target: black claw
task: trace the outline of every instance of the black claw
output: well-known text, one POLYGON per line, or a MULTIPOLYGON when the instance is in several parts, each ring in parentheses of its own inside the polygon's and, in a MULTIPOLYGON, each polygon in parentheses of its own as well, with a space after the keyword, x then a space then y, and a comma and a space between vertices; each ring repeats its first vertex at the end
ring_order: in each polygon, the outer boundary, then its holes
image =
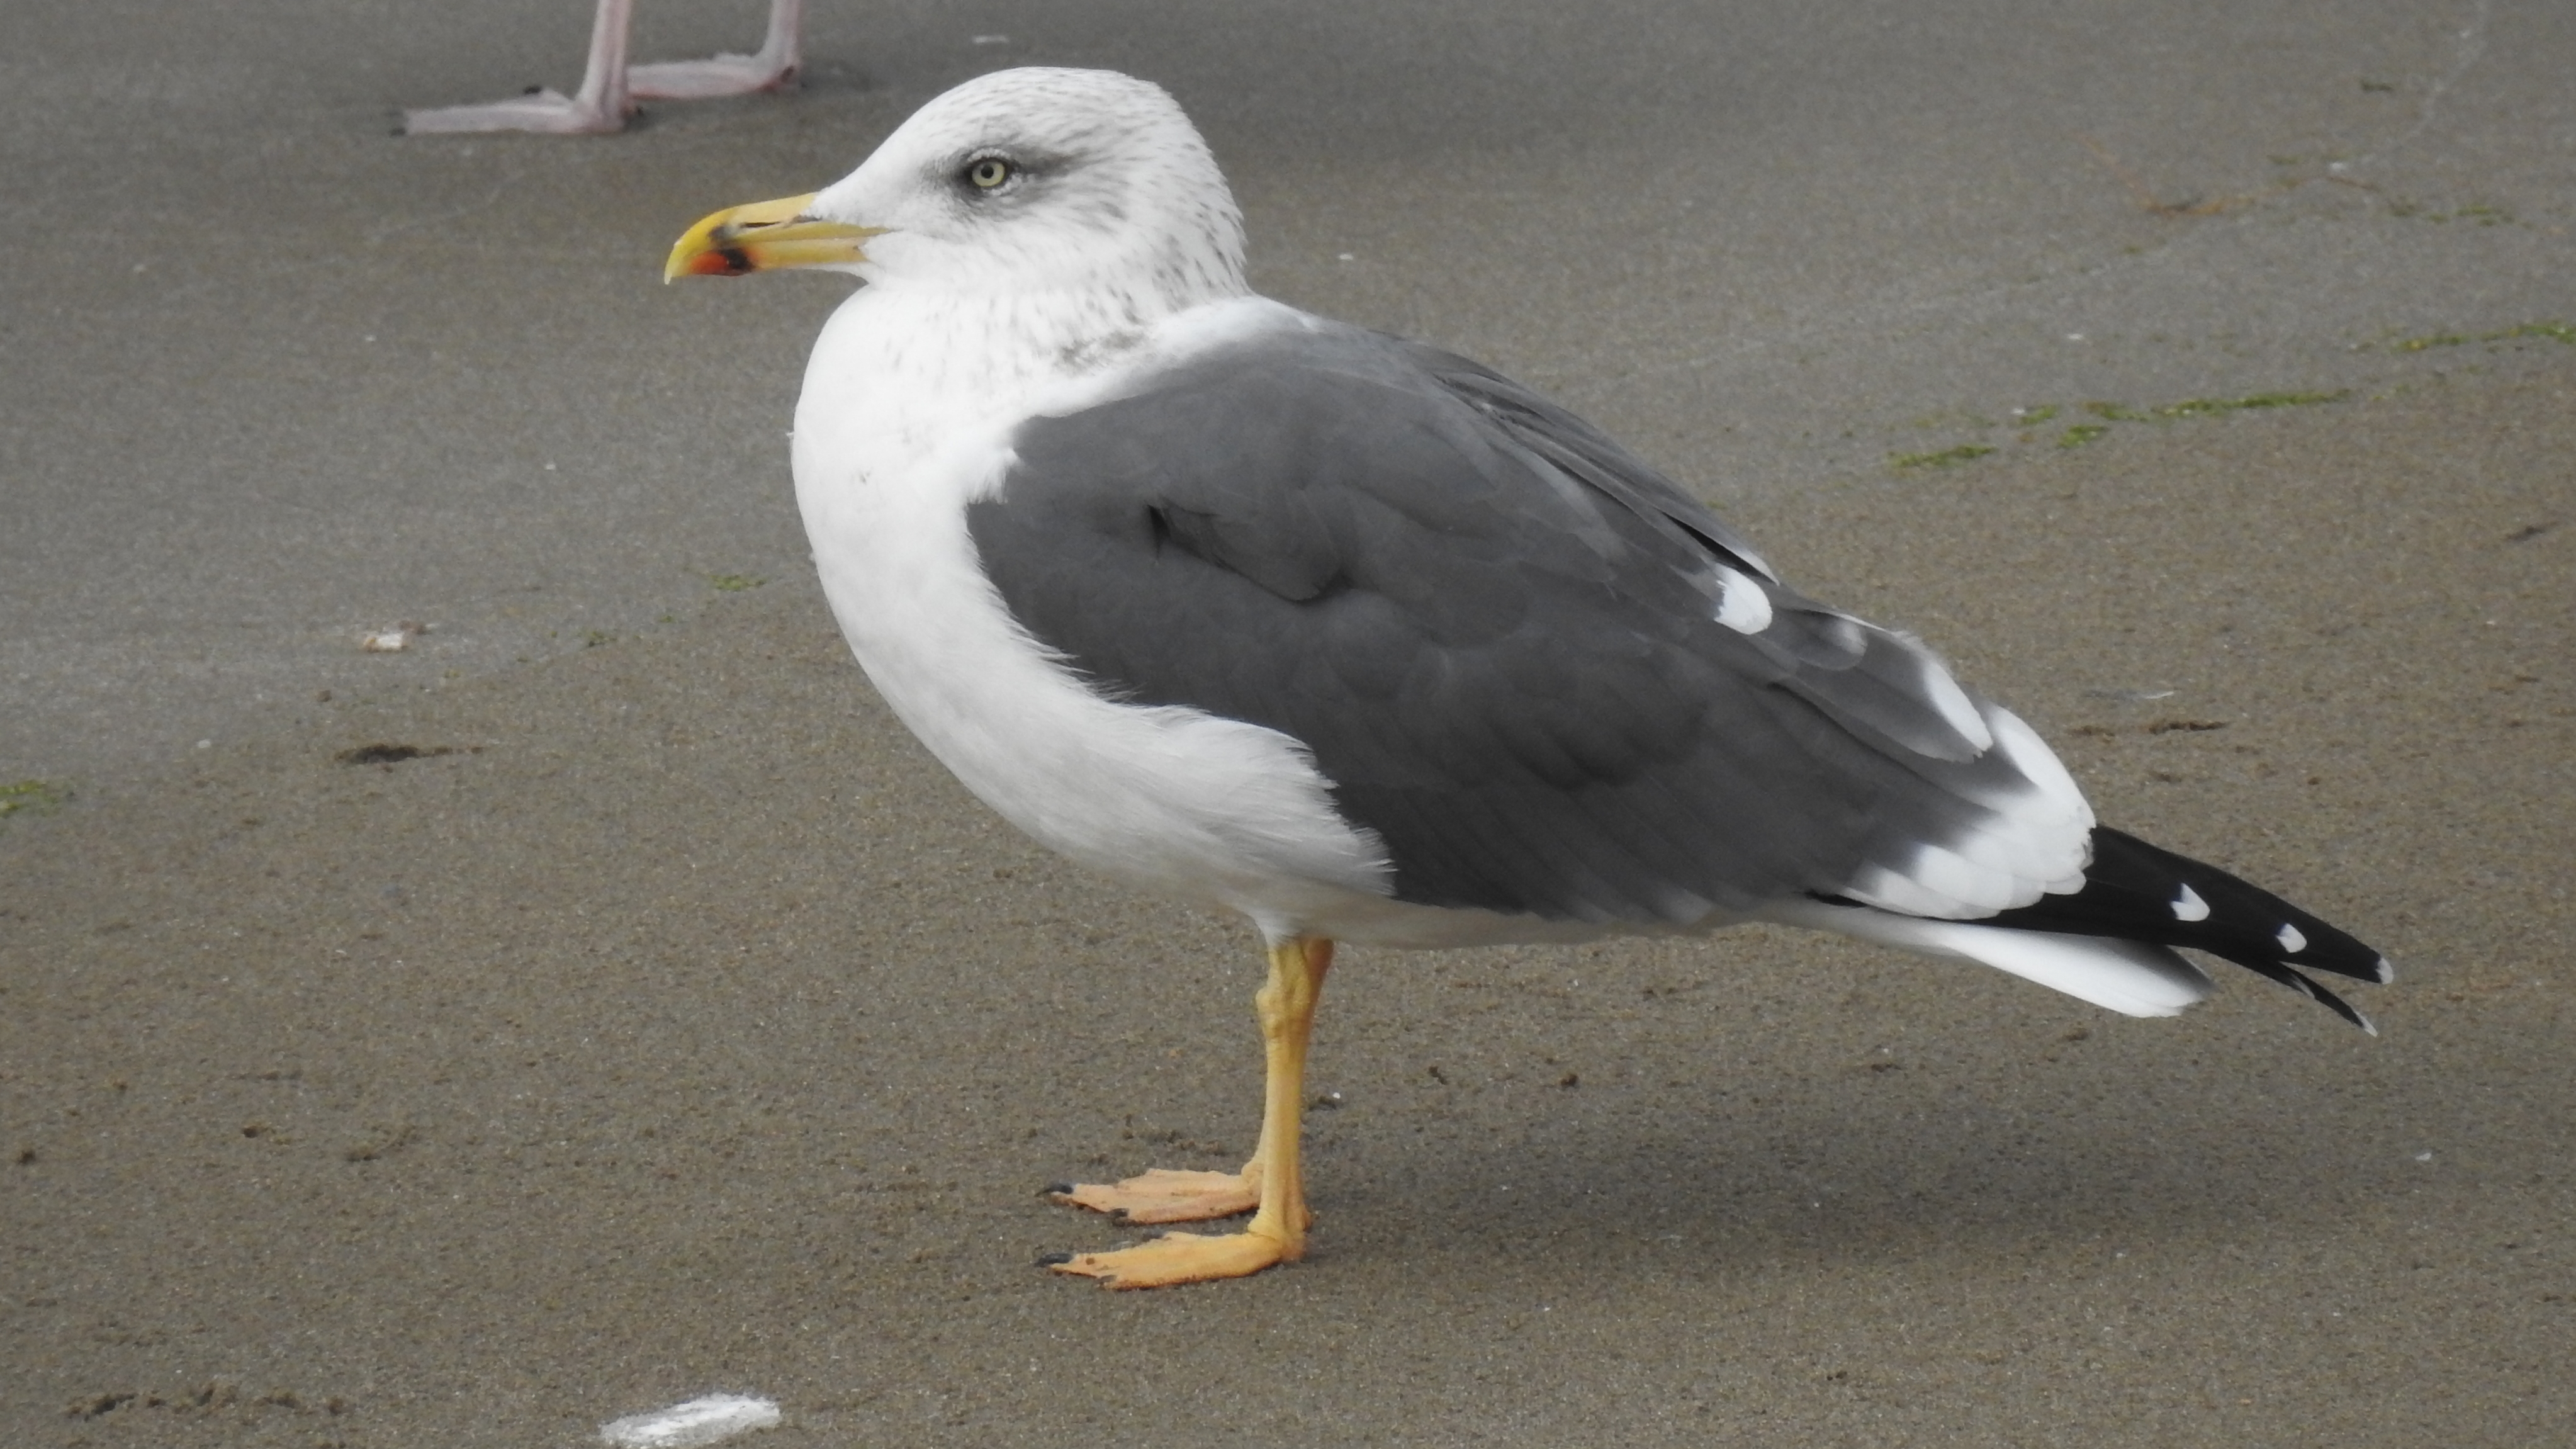
POLYGON ((1036 1261, 1036 1266, 1049 1267, 1065 1264, 1072 1261, 1074 1254, 1068 1251, 1050 1253, 1040 1256, 1036 1261))
POLYGON ((1070 1182, 1054 1182, 1040 1189, 1041 1197, 1070 1196, 1075 1190, 1076 1185, 1070 1182))

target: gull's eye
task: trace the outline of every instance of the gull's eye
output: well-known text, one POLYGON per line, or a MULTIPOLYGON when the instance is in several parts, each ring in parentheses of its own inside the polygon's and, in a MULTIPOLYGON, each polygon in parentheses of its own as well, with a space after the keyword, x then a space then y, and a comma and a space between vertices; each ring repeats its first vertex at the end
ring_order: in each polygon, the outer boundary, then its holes
POLYGON ((980 191, 991 191, 1001 188, 1016 175, 1016 168, 1006 159, 995 156, 978 157, 968 163, 963 174, 969 185, 980 191))

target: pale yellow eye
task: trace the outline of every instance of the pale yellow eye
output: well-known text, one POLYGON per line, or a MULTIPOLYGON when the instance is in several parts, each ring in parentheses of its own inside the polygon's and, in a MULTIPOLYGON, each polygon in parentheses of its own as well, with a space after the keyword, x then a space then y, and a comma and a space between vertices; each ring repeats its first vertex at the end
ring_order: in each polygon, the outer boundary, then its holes
POLYGON ((985 157, 971 162, 966 169, 966 179, 978 189, 990 190, 1000 187, 1012 177, 1014 169, 1008 161, 997 157, 985 157))

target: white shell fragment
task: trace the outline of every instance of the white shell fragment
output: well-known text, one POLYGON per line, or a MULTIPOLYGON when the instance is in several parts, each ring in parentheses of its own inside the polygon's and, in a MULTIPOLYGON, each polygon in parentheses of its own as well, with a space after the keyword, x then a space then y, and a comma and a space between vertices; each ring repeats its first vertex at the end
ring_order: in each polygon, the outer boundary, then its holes
POLYGON ((601 1441, 625 1449, 680 1449, 711 1444, 751 1430, 779 1425, 782 1413, 775 1401, 743 1395, 717 1394, 698 1398, 653 1412, 617 1419, 600 1427, 601 1441))
POLYGON ((423 623, 406 620, 387 630, 369 632, 361 637, 361 647, 366 652, 390 653, 405 651, 414 637, 429 632, 429 626, 423 623))

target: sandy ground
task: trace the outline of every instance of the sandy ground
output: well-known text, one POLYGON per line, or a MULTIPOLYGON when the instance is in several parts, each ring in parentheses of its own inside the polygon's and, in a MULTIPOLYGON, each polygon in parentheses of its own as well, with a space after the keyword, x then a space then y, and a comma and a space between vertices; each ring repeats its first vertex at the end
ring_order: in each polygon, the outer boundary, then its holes
MULTIPOLYGON (((1023 1444, 1082 1436, 1245 1444, 2543 1445, 2576 1441, 2569 861, 2576 849, 2576 14, 2545 4, 2068 7, 1263 5, 1183 22, 1169 4, 819 6, 802 95, 661 109, 618 139, 390 139, 388 111, 576 80, 581 4, 270 4, 21 5, 0 70, 0 197, 21 241, 0 277, 0 610, 0 1196, 0 1441, 15 1445, 579 1445, 604 1421, 718 1389, 777 1398, 775 1445, 1023 1444), (654 287, 661 249, 702 211, 832 180, 919 101, 977 70, 1024 62, 1108 64, 1165 80, 1202 120, 1247 204, 1260 285, 1296 303, 1453 344, 1556 391, 1707 492, 1805 589, 1921 632, 2056 741, 2107 820, 2271 883, 2393 954, 2375 1041, 2241 972, 2186 1019, 2131 1022, 1985 971, 1771 931, 1574 950, 1346 954, 1321 1014, 1309 1139, 1320 1232, 1307 1262, 1245 1283, 1108 1295, 1029 1264, 1118 1234, 1035 1196, 1050 1178, 1239 1158, 1258 1113, 1247 933, 1083 878, 990 818, 884 714, 834 635, 802 556, 780 436, 830 280, 654 287), (408 652, 363 654, 362 630, 428 622, 408 652)), ((759 5, 645 5, 644 54, 748 46, 759 5)))

